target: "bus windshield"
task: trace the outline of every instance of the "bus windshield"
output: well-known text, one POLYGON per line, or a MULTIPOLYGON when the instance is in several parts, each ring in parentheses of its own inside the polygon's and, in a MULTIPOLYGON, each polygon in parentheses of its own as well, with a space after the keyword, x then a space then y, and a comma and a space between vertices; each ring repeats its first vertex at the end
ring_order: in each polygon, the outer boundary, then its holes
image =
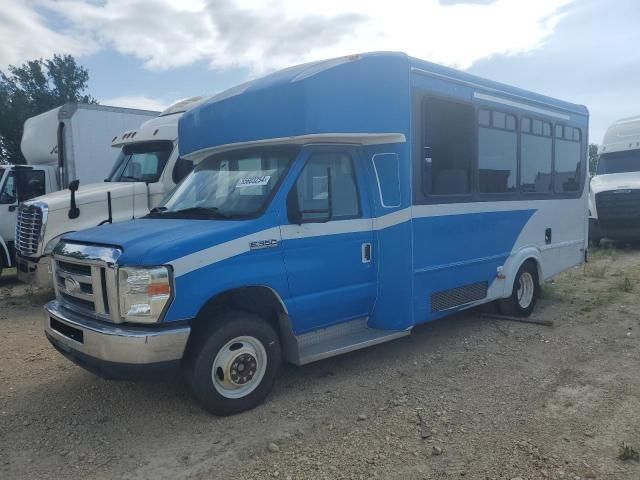
POLYGON ((619 173, 636 172, 640 171, 640 150, 630 150, 628 151, 615 152, 609 153, 605 153, 600 156, 598 161, 596 175, 619 173))
POLYGON ((202 161, 194 170, 176 189, 169 197, 151 212, 151 216, 170 218, 213 218, 217 219, 244 218, 255 216, 264 209, 297 152, 297 148, 269 147, 219 154, 202 161))
POLYGON ((139 182, 154 183, 158 181, 163 171, 173 149, 173 143, 169 141, 160 141, 156 142, 148 142, 126 145, 123 147, 111 173, 106 181, 113 182, 139 182))

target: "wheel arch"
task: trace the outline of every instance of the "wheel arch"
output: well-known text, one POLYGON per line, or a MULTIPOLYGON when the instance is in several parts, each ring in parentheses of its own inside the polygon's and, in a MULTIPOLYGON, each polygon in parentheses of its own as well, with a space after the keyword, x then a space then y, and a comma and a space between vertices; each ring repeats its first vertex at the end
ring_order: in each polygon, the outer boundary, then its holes
POLYGON ((544 281, 544 273, 542 261, 542 256, 540 250, 536 247, 528 247, 520 250, 509 258, 505 264, 503 270, 505 275, 504 284, 503 298, 509 297, 512 294, 515 280, 517 273, 526 262, 531 262, 536 266, 538 277, 538 284, 542 285, 544 281))
POLYGON ((274 288, 264 285, 251 285, 232 288, 218 293, 213 296, 201 307, 193 321, 189 340, 187 344, 187 351, 200 335, 214 324, 216 316, 227 311, 243 311, 258 315, 274 329, 280 338, 284 358, 294 363, 297 358, 297 344, 290 322, 288 308, 281 295, 274 288))

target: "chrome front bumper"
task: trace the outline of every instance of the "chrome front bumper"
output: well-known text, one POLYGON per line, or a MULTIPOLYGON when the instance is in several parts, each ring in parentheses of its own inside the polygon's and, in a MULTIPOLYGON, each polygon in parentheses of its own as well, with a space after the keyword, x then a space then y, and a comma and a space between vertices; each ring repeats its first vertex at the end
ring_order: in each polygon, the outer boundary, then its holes
POLYGON ((18 278, 21 282, 29 284, 42 289, 53 289, 53 277, 51 263, 51 257, 49 256, 42 257, 36 262, 32 260, 16 254, 15 260, 18 278))
POLYGON ((141 366, 179 361, 183 356, 190 332, 190 327, 183 324, 179 326, 136 326, 113 324, 92 319, 75 313, 63 307, 58 301, 54 300, 45 305, 44 327, 46 335, 56 348, 73 360, 82 359, 81 365, 85 366, 89 361, 95 366, 100 363, 141 366))

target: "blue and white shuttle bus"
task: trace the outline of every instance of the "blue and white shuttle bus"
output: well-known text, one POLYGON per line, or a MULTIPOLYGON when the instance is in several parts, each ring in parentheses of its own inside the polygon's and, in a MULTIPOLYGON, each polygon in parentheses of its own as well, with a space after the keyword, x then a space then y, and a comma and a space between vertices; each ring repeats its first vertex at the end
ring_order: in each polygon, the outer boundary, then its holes
POLYGON ((108 377, 122 377, 179 367, 187 376, 197 399, 214 414, 232 414, 258 405, 270 391, 282 360, 300 365, 407 335, 416 325, 495 300, 505 314, 529 316, 543 281, 585 260, 587 243, 587 108, 501 84, 396 53, 370 53, 292 67, 226 91, 185 114, 179 121, 180 155, 198 166, 150 216, 67 235, 54 252, 56 299, 46 306, 45 334, 58 350, 85 368, 108 377))

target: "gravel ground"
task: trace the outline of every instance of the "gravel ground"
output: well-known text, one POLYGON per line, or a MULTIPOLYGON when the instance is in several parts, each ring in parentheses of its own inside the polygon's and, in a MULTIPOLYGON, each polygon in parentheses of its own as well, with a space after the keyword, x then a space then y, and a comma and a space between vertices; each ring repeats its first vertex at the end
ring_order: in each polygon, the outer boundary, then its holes
POLYGON ((554 327, 485 319, 475 310, 417 328, 411 336, 383 345, 303 367, 285 366, 272 395, 258 409, 230 418, 214 418, 200 409, 182 383, 127 383, 101 380, 68 362, 49 346, 41 331, 41 306, 49 296, 20 286, 8 271, 0 280, 0 479, 119 478, 130 479, 343 479, 546 479, 640 479, 640 464, 617 459, 622 441, 640 451, 640 323, 639 310, 640 250, 598 250, 589 265, 571 270, 546 287, 534 317, 555 321, 554 327))

